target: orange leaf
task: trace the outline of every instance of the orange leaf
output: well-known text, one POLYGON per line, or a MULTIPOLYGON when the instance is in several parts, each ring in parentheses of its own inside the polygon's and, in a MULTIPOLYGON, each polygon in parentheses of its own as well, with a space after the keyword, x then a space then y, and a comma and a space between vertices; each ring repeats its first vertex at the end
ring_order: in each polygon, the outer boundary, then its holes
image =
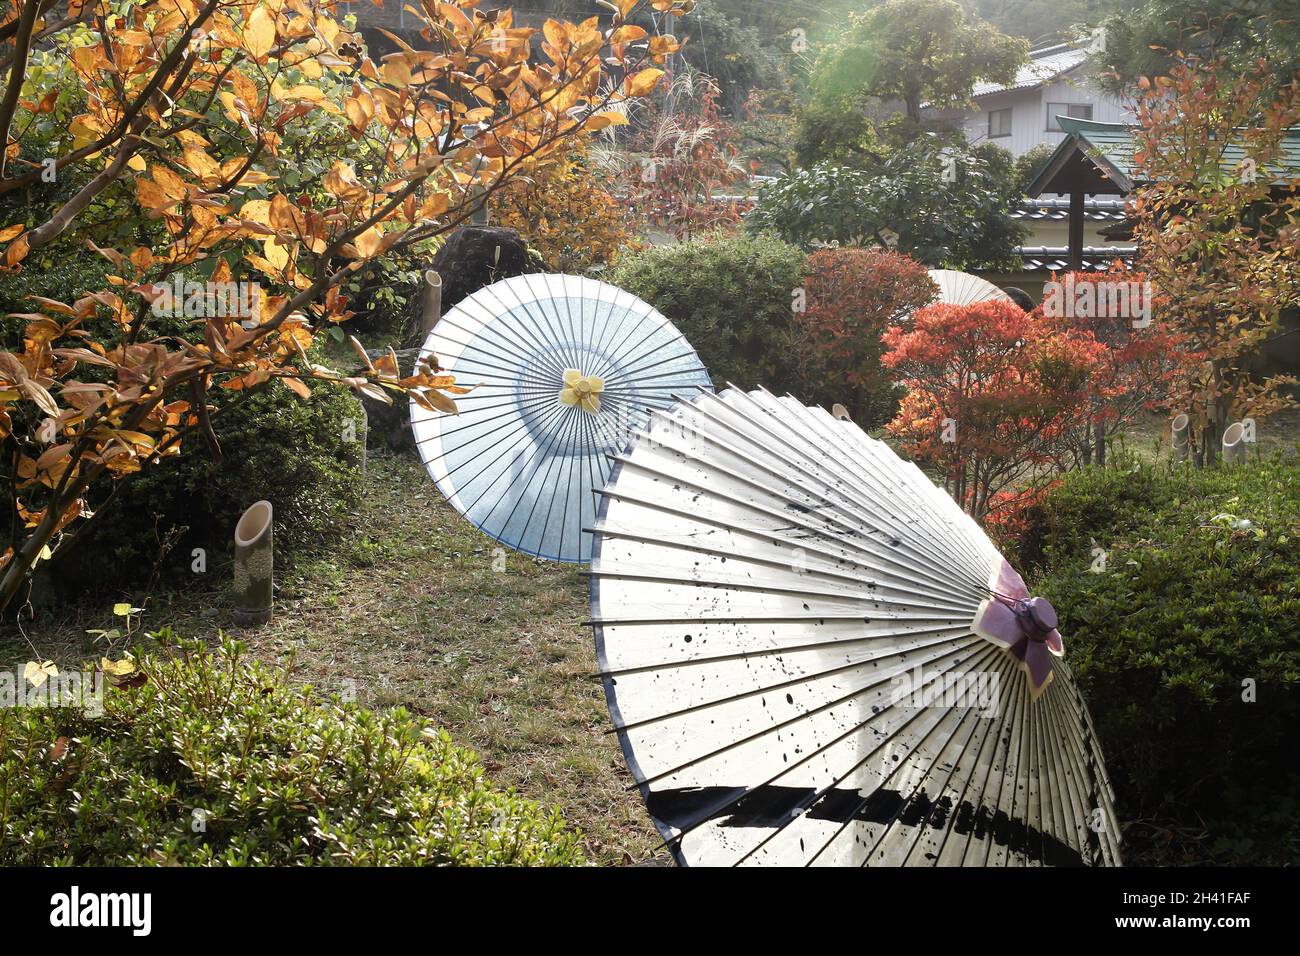
POLYGON ((653 90, 665 71, 655 68, 647 68, 633 75, 629 75, 624 81, 624 90, 629 97, 636 97, 645 96, 653 90))

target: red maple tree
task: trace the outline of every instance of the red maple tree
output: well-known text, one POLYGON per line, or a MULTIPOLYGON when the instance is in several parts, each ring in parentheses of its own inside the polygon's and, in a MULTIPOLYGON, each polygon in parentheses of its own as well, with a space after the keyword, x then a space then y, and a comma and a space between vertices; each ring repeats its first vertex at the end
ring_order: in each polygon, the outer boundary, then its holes
POLYGON ((1090 334, 1063 330, 1037 310, 1028 314, 1010 302, 990 301, 965 306, 938 304, 919 310, 908 324, 891 326, 883 337, 888 350, 881 363, 895 370, 907 392, 888 429, 913 457, 941 471, 947 491, 980 521, 989 515, 1000 492, 1021 485, 1042 472, 1058 472, 1064 465, 1071 433, 1080 428, 1089 413, 1094 371, 1102 364, 1107 347, 1090 334))

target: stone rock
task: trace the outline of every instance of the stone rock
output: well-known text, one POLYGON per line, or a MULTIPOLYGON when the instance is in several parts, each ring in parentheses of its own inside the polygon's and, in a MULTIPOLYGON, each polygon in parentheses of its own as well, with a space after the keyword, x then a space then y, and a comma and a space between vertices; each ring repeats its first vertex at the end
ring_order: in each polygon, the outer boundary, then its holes
POLYGON ((442 309, 446 312, 469 295, 494 282, 529 272, 541 271, 541 265, 530 257, 525 240, 516 230, 500 227, 465 226, 455 231, 435 256, 430 266, 442 277, 442 309))

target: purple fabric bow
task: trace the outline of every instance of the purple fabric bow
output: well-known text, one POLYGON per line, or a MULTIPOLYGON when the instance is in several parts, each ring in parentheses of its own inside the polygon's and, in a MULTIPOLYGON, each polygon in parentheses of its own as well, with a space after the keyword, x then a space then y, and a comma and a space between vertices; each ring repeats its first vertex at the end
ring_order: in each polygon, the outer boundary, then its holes
POLYGON ((1017 659, 1028 676, 1032 698, 1037 699, 1053 678, 1052 658, 1064 656, 1063 640, 1057 628, 1058 618, 1053 606, 1043 598, 1031 596, 1022 578, 1004 559, 999 558, 1000 563, 990 581, 995 597, 982 602, 975 616, 972 627, 976 634, 1007 650, 1017 659))

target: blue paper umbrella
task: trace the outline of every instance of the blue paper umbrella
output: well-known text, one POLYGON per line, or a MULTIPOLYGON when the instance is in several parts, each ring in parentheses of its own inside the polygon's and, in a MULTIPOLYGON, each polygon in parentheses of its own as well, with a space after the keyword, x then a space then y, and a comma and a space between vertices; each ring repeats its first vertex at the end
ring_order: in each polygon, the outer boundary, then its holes
POLYGON ((650 411, 713 389, 710 378, 691 345, 660 312, 623 290, 583 277, 535 274, 499 281, 462 300, 437 323, 421 351, 474 391, 457 399, 459 416, 433 413, 411 403, 412 425, 424 465, 453 507, 486 533, 509 547, 540 557, 573 562, 589 561, 595 496, 610 474, 608 455, 622 449, 631 433, 645 423, 650 411))

